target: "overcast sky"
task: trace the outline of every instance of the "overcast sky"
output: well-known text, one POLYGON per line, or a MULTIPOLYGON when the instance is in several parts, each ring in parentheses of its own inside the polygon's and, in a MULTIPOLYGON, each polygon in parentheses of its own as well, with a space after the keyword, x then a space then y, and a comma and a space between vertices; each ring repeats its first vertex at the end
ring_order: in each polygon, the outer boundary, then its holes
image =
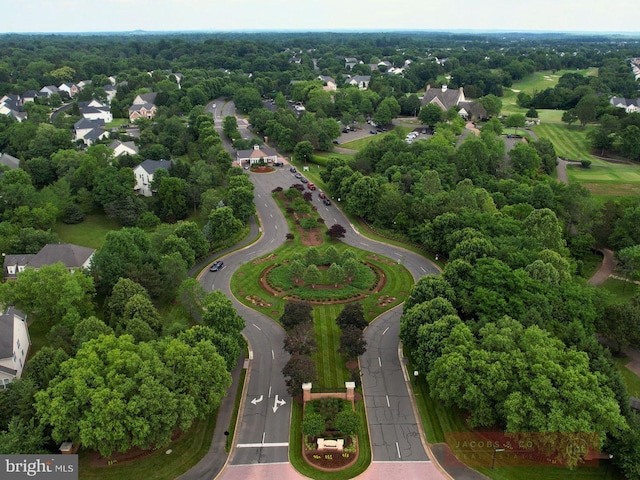
POLYGON ((0 0, 0 10, 4 19, 0 33, 23 32, 93 32, 141 30, 150 31, 206 31, 289 30, 352 31, 375 30, 456 30, 549 31, 640 32, 640 8, 637 0, 445 0, 439 1, 417 0, 70 0, 0 0))

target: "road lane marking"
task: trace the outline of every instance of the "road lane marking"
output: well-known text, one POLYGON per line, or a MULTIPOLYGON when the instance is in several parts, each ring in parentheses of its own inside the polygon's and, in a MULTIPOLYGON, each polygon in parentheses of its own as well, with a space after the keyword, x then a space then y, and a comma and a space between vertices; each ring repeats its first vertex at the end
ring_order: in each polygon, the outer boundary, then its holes
POLYGON ((401 460, 402 457, 401 456, 398 442, 396 442, 396 444, 398 456, 401 460))
POLYGON ((264 443, 266 432, 263 432, 262 440, 262 444, 264 444, 264 443))
POLYGON ((272 355, 272 360, 275 359, 275 356, 273 348, 271 351, 272 355))
POLYGON ((422 271, 426 273, 426 271, 424 267, 420 267, 422 271))
POLYGON ((269 389, 268 398, 272 397, 271 396, 272 388, 270 385, 269 389))
POLYGON ((369 245, 363 242, 360 242, 361 245, 365 246, 369 246, 369 245))
POLYGON ((261 328, 254 323, 252 323, 253 326, 260 331, 261 331, 261 328))
POLYGON ((387 405, 390 409, 390 403, 388 395, 386 395, 386 399, 387 405))
POLYGON ((381 358, 379 357, 378 356, 378 361, 380 368, 382 366, 381 362, 381 358))
POLYGON ((237 443, 236 448, 250 448, 273 447, 288 447, 290 443, 286 442, 275 442, 271 443, 256 443, 238 444, 237 443))
POLYGON ((382 335, 385 335, 387 331, 388 331, 390 327, 388 327, 383 331, 382 335))

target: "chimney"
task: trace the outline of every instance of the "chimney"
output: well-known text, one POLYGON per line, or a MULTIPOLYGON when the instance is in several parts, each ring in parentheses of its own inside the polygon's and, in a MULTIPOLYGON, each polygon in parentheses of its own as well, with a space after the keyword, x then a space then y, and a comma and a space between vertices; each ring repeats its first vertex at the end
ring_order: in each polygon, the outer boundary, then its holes
POLYGON ((257 144, 254 144, 253 146, 253 150, 259 150, 260 148, 261 147, 257 144))
POLYGON ((442 85, 441 90, 443 91, 441 92, 446 92, 447 90, 447 85, 442 85))

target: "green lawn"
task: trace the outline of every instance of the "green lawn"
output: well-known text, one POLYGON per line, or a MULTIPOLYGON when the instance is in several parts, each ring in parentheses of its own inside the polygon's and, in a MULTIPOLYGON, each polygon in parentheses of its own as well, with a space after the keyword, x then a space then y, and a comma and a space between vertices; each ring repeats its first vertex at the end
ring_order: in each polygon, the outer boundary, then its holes
POLYGON ((636 165, 631 165, 608 163, 602 161, 598 161, 587 168, 582 168, 576 165, 569 165, 567 168, 567 175, 570 182, 580 183, 586 188, 595 196, 604 200, 621 196, 640 196, 640 166, 636 165))
POLYGON ((216 422, 217 410, 203 420, 197 420, 187 432, 167 447, 159 450, 149 455, 125 463, 99 467, 92 465, 93 451, 81 450, 79 456, 79 469, 82 473, 81 478, 85 480, 137 480, 141 479, 150 480, 172 480, 187 471, 201 459, 209 450, 216 422), (171 454, 165 453, 169 449, 173 450, 171 454))
POLYGON ((588 130, 593 127, 588 126, 584 128, 577 126, 573 126, 569 127, 563 124, 552 124, 542 122, 539 126, 532 127, 532 131, 540 138, 548 138, 553 144, 558 156, 574 160, 590 160, 595 163, 602 162, 590 155, 590 144, 586 137, 588 130))
POLYGON ((349 373, 345 366, 345 362, 342 355, 338 351, 340 344, 340 340, 341 332, 335 321, 336 318, 342 309, 344 305, 329 305, 314 308, 313 314, 314 318, 314 326, 318 348, 314 358, 316 362, 316 367, 318 375, 317 389, 343 389, 345 382, 350 380, 349 373))
POLYGON ((635 397, 640 398, 640 377, 626 367, 625 365, 632 360, 628 357, 622 358, 615 358, 614 361, 616 367, 621 374, 628 391, 629 395, 635 397))
POLYGON ((364 148, 370 143, 374 141, 380 141, 383 137, 387 135, 392 132, 385 132, 383 133, 379 133, 375 135, 371 135, 339 145, 342 147, 347 149, 354 150, 358 151, 364 148))
POLYGON ((102 214, 92 214, 85 217, 84 221, 78 224, 72 225, 65 224, 60 222, 54 228, 54 232, 57 233, 61 241, 91 248, 100 248, 104 242, 106 236, 109 231, 118 230, 121 228, 118 222, 102 214))
POLYGON ((609 277, 600 287, 606 289, 610 294, 610 301, 617 303, 624 303, 632 299, 637 293, 640 288, 640 286, 632 283, 614 279, 609 277))

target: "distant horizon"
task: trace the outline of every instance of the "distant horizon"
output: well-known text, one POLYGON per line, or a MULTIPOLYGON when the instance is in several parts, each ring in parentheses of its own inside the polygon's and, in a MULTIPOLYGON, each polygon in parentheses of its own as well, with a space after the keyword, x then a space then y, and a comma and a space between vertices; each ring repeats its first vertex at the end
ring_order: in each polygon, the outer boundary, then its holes
POLYGON ((13 31, 5 33, 51 34, 126 33, 140 31, 155 33, 201 32, 206 33, 298 32, 412 32, 524 33, 529 32, 622 35, 640 35, 640 10, 634 0, 584 0, 580 2, 565 0, 483 0, 449 0, 441 5, 429 5, 420 0, 405 0, 400 4, 392 6, 388 0, 369 0, 362 2, 335 0, 312 1, 308 0, 172 0, 113 0, 108 4, 101 0, 30 0, 26 2, 5 2, 3 13, 5 18, 18 19, 9 25, 13 31), (626 29, 634 25, 638 26, 636 31, 626 29))
POLYGON ((435 33, 470 34, 531 34, 542 35, 549 34, 558 35, 619 36, 635 36, 640 37, 640 31, 599 31, 577 30, 560 30, 488 29, 414 29, 410 28, 404 29, 345 29, 257 29, 235 30, 208 30, 204 29, 182 30, 151 30, 137 29, 133 30, 71 31, 45 31, 1 32, 0 36, 15 35, 93 35, 128 34, 186 34, 191 33, 214 34, 247 34, 270 33, 391 33, 418 33, 422 34, 435 33))

